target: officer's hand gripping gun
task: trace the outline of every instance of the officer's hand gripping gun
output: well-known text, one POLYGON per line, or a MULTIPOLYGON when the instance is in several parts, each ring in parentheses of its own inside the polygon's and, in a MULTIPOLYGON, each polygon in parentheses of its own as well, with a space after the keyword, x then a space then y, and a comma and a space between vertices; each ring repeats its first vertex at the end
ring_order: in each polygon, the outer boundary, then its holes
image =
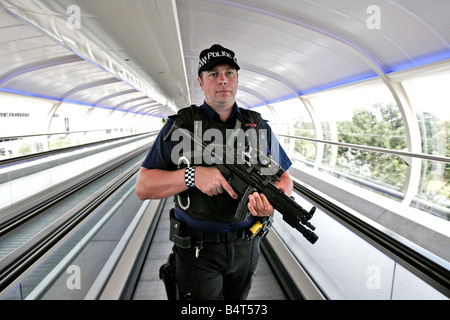
POLYGON ((313 244, 318 240, 318 236, 314 233, 315 227, 308 221, 312 218, 316 208, 314 207, 308 212, 302 207, 291 197, 287 195, 274 184, 274 181, 280 181, 284 171, 270 156, 265 155, 258 151, 247 153, 226 146, 208 145, 202 141, 189 130, 181 128, 181 124, 176 120, 170 131, 165 138, 166 140, 174 130, 178 129, 182 137, 188 139, 196 145, 202 146, 204 153, 210 155, 211 159, 239 196, 240 202, 237 210, 235 216, 236 221, 243 221, 250 215, 247 205, 249 195, 255 192, 261 193, 265 195, 271 205, 282 215, 284 220, 292 227, 299 231, 309 242, 313 244))
POLYGON ((267 159, 257 164, 235 164, 219 163, 217 166, 222 174, 240 197, 241 200, 235 215, 236 221, 245 220, 249 214, 247 205, 249 195, 255 192, 264 194, 274 209, 281 213, 284 220, 292 227, 298 230, 307 240, 313 244, 318 240, 318 236, 313 232, 316 228, 308 221, 312 218, 316 208, 314 207, 308 212, 280 189, 274 185, 274 181, 279 181, 284 171, 281 167, 268 157, 260 154, 259 157, 267 159))

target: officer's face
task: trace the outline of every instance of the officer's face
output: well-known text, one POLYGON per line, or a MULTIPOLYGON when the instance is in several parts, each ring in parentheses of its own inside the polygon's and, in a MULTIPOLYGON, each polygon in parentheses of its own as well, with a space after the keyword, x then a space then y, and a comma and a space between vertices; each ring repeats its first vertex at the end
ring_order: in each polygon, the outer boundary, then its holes
POLYGON ((230 108, 234 105, 238 84, 238 74, 236 69, 226 64, 215 66, 212 70, 204 71, 198 79, 201 88, 204 93, 206 103, 212 107, 215 108, 225 109, 230 108))

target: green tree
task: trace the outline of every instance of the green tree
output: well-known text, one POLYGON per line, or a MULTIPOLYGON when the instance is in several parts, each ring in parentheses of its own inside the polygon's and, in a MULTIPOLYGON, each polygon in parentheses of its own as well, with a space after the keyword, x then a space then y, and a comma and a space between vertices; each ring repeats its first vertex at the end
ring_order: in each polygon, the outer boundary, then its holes
MULTIPOLYGON (((421 131, 423 152, 427 154, 450 157, 450 120, 444 121, 440 120, 434 113, 426 112, 418 112, 417 117, 419 122, 419 126, 421 131)), ((432 161, 424 161, 425 165, 425 175, 422 189, 425 197, 429 197, 430 201, 435 195, 439 195, 443 198, 448 199, 450 198, 450 165, 444 163, 432 161)))
MULTIPOLYGON (((337 123, 339 139, 342 142, 359 145, 377 147, 398 150, 406 148, 406 138, 404 125, 398 108, 393 104, 386 104, 376 103, 369 109, 355 109, 353 114, 352 121, 343 121, 337 123)), ((396 189, 401 189, 405 183, 407 167, 402 158, 386 154, 366 151, 353 148, 339 148, 337 165, 345 172, 358 175, 365 179, 373 181, 380 184, 386 184, 397 187, 396 189)))
MULTIPOLYGON (((317 152, 315 144, 311 142, 307 141, 300 140, 296 140, 294 150, 296 156, 307 159, 309 161, 314 161, 317 152)), ((315 131, 314 126, 312 122, 305 122, 302 118, 295 120, 294 127, 294 135, 298 136, 311 138, 315 138, 315 131)))
POLYGON ((19 148, 17 152, 18 155, 26 155, 32 153, 32 150, 30 145, 26 143, 22 143, 19 148))

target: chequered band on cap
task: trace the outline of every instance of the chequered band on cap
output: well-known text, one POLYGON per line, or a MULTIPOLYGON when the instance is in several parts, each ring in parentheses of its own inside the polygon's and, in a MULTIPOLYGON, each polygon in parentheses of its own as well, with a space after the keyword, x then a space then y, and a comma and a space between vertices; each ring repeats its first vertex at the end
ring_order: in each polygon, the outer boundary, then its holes
POLYGON ((241 69, 237 63, 237 59, 234 52, 232 50, 225 48, 219 44, 215 44, 208 49, 203 50, 199 56, 198 73, 199 77, 203 71, 211 70, 215 66, 219 64, 228 64, 237 70, 241 69))
POLYGON ((195 187, 195 171, 196 167, 194 166, 192 167, 187 167, 185 170, 185 182, 188 187, 195 187))

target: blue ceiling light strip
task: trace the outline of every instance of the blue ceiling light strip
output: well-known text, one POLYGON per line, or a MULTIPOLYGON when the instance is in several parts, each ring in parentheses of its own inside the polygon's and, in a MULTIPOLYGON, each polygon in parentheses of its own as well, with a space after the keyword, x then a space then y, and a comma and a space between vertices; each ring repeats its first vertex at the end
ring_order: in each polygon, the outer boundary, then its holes
POLYGON ((265 106, 269 104, 280 102, 287 100, 292 99, 296 97, 297 97, 297 95, 291 94, 286 96, 285 96, 275 99, 267 101, 262 102, 258 104, 248 107, 248 109, 256 108, 258 107, 265 106))
POLYGON ((117 109, 109 107, 102 106, 75 100, 71 99, 64 100, 64 101, 61 99, 56 97, 33 93, 4 87, 0 89, 0 91, 10 93, 27 96, 45 99, 48 100, 61 102, 74 104, 105 109, 125 112, 134 114, 150 116, 155 116, 153 115, 145 114, 145 113, 129 111, 121 109, 117 109))
MULTIPOLYGON (((387 74, 403 71, 430 64, 437 62, 448 60, 450 59, 450 50, 442 50, 442 51, 429 55, 414 58, 414 63, 408 62, 403 62, 383 67, 388 70, 387 74)), ((332 89, 349 85, 364 81, 378 78, 378 76, 375 72, 369 73, 365 76, 362 77, 360 76, 352 78, 348 78, 343 81, 331 83, 326 84, 301 91, 297 91, 298 96, 317 93, 325 90, 332 89)), ((280 102, 294 98, 295 98, 295 95, 289 95, 275 99, 274 99, 248 107, 250 109, 260 107, 272 103, 280 102)))
POLYGON ((311 94, 327 90, 345 86, 363 81, 379 78, 375 73, 373 75, 369 75, 366 77, 349 78, 344 81, 328 83, 328 84, 307 89, 301 92, 297 92, 297 95, 292 94, 284 96, 279 98, 273 99, 248 107, 248 109, 251 109, 275 103, 284 101, 295 98, 298 96, 302 96, 304 95, 311 94))
POLYGON ((11 89, 6 87, 2 87, 0 90, 1 91, 15 94, 22 95, 39 98, 55 101, 60 101, 62 100, 55 97, 38 94, 28 92, 20 91, 22 90, 11 89))
POLYGON ((444 61, 450 59, 450 50, 443 50, 432 54, 414 58, 414 64, 409 62, 401 62, 387 66, 389 73, 397 72, 407 70, 416 67, 424 66, 430 64, 437 62, 444 61))
POLYGON ((300 93, 299 92, 299 96, 316 93, 319 92, 327 90, 346 86, 360 82, 375 79, 379 78, 377 77, 379 76, 375 73, 371 74, 366 75, 368 76, 362 77, 350 77, 346 79, 343 81, 336 82, 332 82, 305 90, 300 93))
MULTIPOLYGON (((442 51, 429 55, 415 58, 413 63, 406 61, 384 67, 388 70, 388 74, 391 73, 398 72, 433 63, 450 59, 450 50, 442 50, 442 51)), ((299 96, 316 93, 326 90, 345 86, 364 81, 378 78, 378 75, 374 72, 372 73, 368 72, 366 76, 360 77, 348 78, 343 81, 337 82, 333 82, 301 91, 297 91, 297 95, 299 96)), ((0 91, 44 99, 62 102, 62 99, 55 97, 40 94, 2 87, 0 91)), ((64 101, 64 102, 87 106, 92 107, 96 107, 110 110, 114 110, 136 114, 165 118, 161 116, 145 114, 145 113, 129 111, 121 109, 116 109, 99 105, 92 104, 71 99, 69 99, 64 101)), ((288 95, 273 99, 248 107, 250 109, 288 100, 297 97, 293 94, 288 95)))

